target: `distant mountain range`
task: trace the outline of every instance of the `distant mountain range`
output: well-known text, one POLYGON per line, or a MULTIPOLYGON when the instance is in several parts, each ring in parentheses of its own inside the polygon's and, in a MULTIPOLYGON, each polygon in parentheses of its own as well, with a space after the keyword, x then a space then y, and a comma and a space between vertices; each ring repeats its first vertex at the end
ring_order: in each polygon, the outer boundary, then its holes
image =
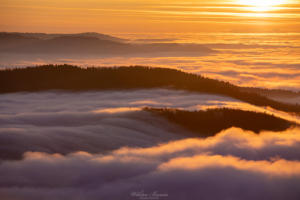
POLYGON ((11 33, 0 33, 0 50, 7 49, 17 46, 33 43, 40 41, 41 41, 41 39, 34 37, 26 37, 19 34, 11 33))
POLYGON ((38 40, 31 43, 27 43, 15 46, 10 48, 2 49, 2 52, 17 53, 42 54, 112 54, 133 53, 138 53, 140 52, 138 48, 133 46, 129 44, 123 43, 107 40, 101 40, 95 37, 71 36, 59 36, 59 37, 47 40, 38 40))
POLYGON ((0 52, 5 53, 11 53, 42 54, 130 54, 145 53, 168 52, 201 52, 210 53, 215 51, 205 46, 194 44, 184 45, 173 43, 140 44, 142 45, 124 43, 117 41, 123 39, 95 33, 69 34, 53 34, 31 33, 0 33, 0 52))
POLYGON ((44 40, 47 40, 63 36, 76 36, 89 37, 93 37, 97 38, 101 40, 108 40, 118 42, 125 42, 129 40, 122 38, 120 38, 104 34, 94 33, 96 32, 91 32, 72 34, 55 34, 37 33, 26 33, 14 32, 11 34, 16 34, 21 35, 27 37, 33 37, 44 40))

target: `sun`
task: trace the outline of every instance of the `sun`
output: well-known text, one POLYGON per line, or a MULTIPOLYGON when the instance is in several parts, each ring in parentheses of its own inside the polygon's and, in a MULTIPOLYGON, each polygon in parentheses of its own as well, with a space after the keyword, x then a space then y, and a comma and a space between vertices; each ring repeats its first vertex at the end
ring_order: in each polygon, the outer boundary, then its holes
POLYGON ((285 0, 239 0, 239 3, 245 5, 250 6, 252 6, 247 9, 250 10, 258 12, 262 12, 271 10, 276 8, 273 7, 285 3, 285 0))
POLYGON ((277 5, 282 4, 286 1, 284 0, 239 0, 240 3, 246 5, 252 6, 263 7, 268 7, 277 5))

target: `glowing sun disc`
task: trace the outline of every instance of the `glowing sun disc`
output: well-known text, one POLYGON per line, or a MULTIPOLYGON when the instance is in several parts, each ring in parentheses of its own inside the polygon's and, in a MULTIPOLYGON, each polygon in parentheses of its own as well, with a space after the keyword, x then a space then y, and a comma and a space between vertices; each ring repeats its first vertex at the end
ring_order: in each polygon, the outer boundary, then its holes
POLYGON ((246 5, 252 6, 263 7, 275 6, 276 5, 282 4, 286 1, 284 0, 239 0, 240 3, 246 5))

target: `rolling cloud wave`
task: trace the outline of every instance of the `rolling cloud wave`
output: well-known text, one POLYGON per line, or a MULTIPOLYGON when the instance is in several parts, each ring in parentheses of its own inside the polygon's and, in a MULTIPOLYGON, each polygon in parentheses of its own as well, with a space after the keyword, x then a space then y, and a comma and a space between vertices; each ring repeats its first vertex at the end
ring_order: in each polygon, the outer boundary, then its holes
POLYGON ((151 90, 107 91, 98 92, 64 93, 60 91, 53 92, 29 93, 17 93, 0 95, 1 108, 0 123, 0 159, 21 159, 23 154, 28 151, 38 152, 67 154, 78 151, 84 151, 90 153, 98 153, 117 149, 123 146, 136 147, 150 147, 165 142, 182 139, 189 137, 195 137, 194 134, 163 118, 155 116, 139 109, 144 106, 157 107, 167 107, 180 108, 190 110, 204 109, 214 107, 220 107, 237 108, 278 115, 280 117, 297 121, 297 117, 265 108, 261 108, 247 104, 231 98, 215 95, 192 93, 187 92, 162 89, 153 89, 151 90))
POLYGON ((203 139, 199 138, 179 140, 147 148, 133 148, 125 147, 103 154, 90 154, 86 152, 75 152, 64 156, 60 154, 50 154, 38 152, 26 152, 22 160, 16 161, 3 161, 0 166, 1 186, 0 193, 2 197, 22 199, 38 199, 42 197, 46 199, 132 199, 137 198, 130 195, 132 191, 143 191, 147 193, 154 191, 165 194, 171 199, 195 199, 195 195, 215 199, 219 199, 229 195, 235 199, 269 199, 298 199, 299 195, 300 171, 299 130, 290 130, 280 133, 274 133, 270 132, 257 135, 251 132, 246 132, 240 129, 232 128, 210 138, 203 139))
POLYGON ((196 138, 194 134, 162 118, 141 110, 142 106, 171 107, 192 110, 220 106, 250 109, 264 109, 248 106, 244 103, 228 97, 162 89, 151 90, 105 91, 98 92, 66 93, 59 91, 35 93, 17 93, 0 95, 1 108, 0 123, 0 155, 2 159, 0 166, 0 199, 43 199, 108 199, 139 199, 135 194, 143 193, 148 194, 155 192, 169 195, 159 199, 195 199, 195 196, 210 199, 222 199, 229 196, 235 199, 299 199, 300 167, 300 144, 299 129, 292 129, 282 132, 262 132, 258 134, 237 128, 226 129, 213 137, 203 138, 196 138))

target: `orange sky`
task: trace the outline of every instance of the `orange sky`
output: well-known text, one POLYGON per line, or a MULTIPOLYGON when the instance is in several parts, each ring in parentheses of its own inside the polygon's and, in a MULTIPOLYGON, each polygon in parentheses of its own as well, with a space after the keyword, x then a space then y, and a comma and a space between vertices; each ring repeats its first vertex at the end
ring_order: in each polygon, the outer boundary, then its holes
POLYGON ((218 0, 207 1, 201 0, 144 0, 142 1, 132 0, 44 0, 0 0, 0 31, 44 32, 51 33, 64 33, 85 32, 89 31, 105 33, 164 32, 190 32, 211 31, 216 32, 237 29, 244 31, 257 32, 264 30, 278 29, 284 32, 300 32, 300 0, 291 1, 287 0, 228 0, 230 1, 218 0), (275 3, 283 3, 285 4, 271 5, 275 3))

